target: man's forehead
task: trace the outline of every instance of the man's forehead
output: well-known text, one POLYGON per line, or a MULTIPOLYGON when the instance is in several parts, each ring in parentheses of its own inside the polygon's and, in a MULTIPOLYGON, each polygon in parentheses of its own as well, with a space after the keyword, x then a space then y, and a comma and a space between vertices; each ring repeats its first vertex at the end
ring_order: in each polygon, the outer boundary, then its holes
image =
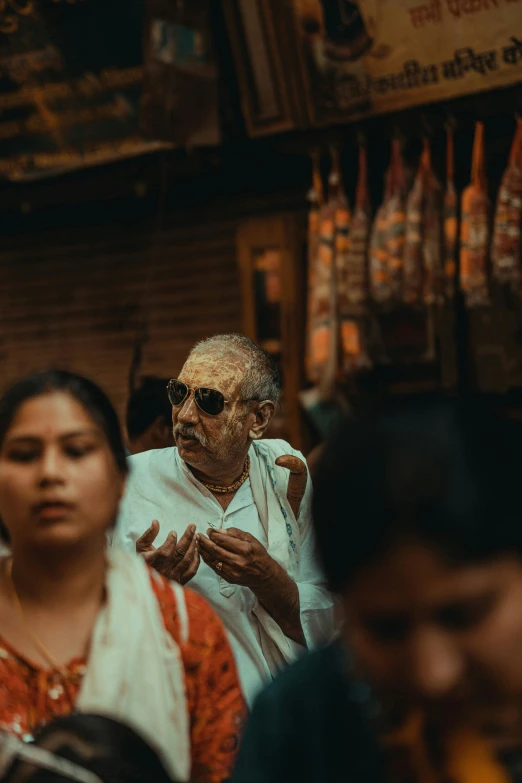
POLYGON ((211 352, 198 352, 188 358, 180 373, 179 378, 193 388, 203 386, 217 389, 221 391, 227 396, 237 393, 240 384, 245 372, 247 359, 240 354, 218 354, 211 352))

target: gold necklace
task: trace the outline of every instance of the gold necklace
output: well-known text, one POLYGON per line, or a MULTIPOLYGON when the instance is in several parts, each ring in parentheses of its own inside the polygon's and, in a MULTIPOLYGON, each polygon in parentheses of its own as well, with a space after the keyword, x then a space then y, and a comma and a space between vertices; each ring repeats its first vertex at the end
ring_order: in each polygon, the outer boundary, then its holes
POLYGON ((32 642, 35 647, 46 660, 53 670, 59 673, 65 681, 69 675, 67 668, 57 662, 44 644, 32 630, 29 625, 22 605, 16 589, 12 575, 13 560, 11 558, 6 565, 6 573, 8 578, 12 600, 14 605, 24 624, 25 629, 32 642))
POLYGON ((247 456, 243 473, 241 475, 232 485, 224 487, 219 485, 214 485, 203 481, 201 482, 207 489, 213 493, 224 494, 235 492, 239 489, 249 476, 250 464, 250 458, 247 456))

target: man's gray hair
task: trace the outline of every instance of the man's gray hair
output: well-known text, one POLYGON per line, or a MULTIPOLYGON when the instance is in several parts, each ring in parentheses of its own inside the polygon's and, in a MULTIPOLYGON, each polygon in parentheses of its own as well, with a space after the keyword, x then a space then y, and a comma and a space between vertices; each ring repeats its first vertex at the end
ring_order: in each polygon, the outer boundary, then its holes
POLYGON ((244 361, 244 372, 240 387, 240 392, 242 399, 269 400, 275 403, 279 401, 281 393, 281 378, 278 368, 271 356, 247 336, 240 334, 219 334, 196 343, 188 357, 200 354, 210 353, 215 357, 220 357, 224 359, 241 355, 244 361))

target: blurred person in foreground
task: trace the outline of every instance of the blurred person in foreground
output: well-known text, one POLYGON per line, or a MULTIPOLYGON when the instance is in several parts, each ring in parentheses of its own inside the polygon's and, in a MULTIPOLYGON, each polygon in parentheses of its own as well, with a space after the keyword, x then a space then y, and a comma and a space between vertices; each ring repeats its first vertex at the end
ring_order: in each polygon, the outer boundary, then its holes
POLYGON ((88 714, 76 714, 55 719, 41 730, 34 743, 26 744, 9 735, 0 733, 0 781, 8 783, 173 783, 156 753, 137 733, 127 726, 108 717, 88 714))
POLYGON ((138 388, 133 391, 128 401, 126 415, 126 427, 130 454, 137 454, 148 450, 172 447, 174 443, 172 431, 171 408, 166 391, 168 380, 154 377, 145 377, 138 388))
POLYGON ((106 533, 114 524, 127 473, 127 462, 117 415, 105 394, 92 382, 70 373, 53 371, 30 376, 18 382, 0 398, 0 513, 11 554, 0 560, 0 729, 27 741, 56 716, 79 712, 98 712, 126 722, 146 738, 159 754, 170 776, 181 781, 193 779, 218 783, 228 778, 237 748, 243 704, 233 658, 220 620, 201 597, 166 580, 135 556, 106 549, 106 533))
POLYGON ((334 633, 334 605, 315 555, 310 513, 311 487, 303 456, 283 440, 263 439, 279 399, 282 384, 272 358, 246 336, 233 334, 215 336, 195 345, 177 378, 170 381, 169 390, 176 447, 140 454, 130 459, 132 469, 112 545, 142 553, 146 561, 166 577, 191 586, 208 600, 224 622, 235 657, 244 694, 249 704, 269 678, 308 647, 327 643, 334 633))
POLYGON ((290 781, 371 781, 384 779, 400 783, 505 783, 522 780, 522 426, 478 404, 426 399, 343 426, 327 448, 315 482, 314 519, 318 544, 329 580, 342 599, 346 621, 340 642, 308 657, 283 674, 258 700, 247 728, 236 771, 236 783, 290 781))

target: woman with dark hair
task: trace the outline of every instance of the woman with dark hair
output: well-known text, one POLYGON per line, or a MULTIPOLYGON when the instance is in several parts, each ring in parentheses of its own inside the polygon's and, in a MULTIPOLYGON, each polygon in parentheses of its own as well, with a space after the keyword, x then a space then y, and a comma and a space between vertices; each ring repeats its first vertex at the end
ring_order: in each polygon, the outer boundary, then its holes
POLYGON ((28 377, 15 385, 0 399, 0 513, 11 553, 0 561, 0 728, 27 740, 54 717, 75 712, 98 712, 126 722, 145 737, 159 753, 169 774, 177 780, 197 779, 218 782, 227 779, 234 759, 243 706, 234 663, 220 620, 202 599, 152 572, 140 557, 107 551, 106 537, 116 518, 128 468, 117 415, 103 392, 94 383, 71 373, 51 371, 28 377))
POLYGON ((504 783, 521 780, 522 745, 522 426, 480 403, 426 398, 343 425, 327 448, 315 479, 314 518, 317 541, 328 579, 343 603, 345 622, 340 643, 302 660, 260 697, 246 732, 236 774, 237 781, 365 781, 386 779, 403 783, 504 783), (264 761, 260 749, 273 740, 271 759, 264 761), (247 778, 249 764, 259 771, 247 778))
POLYGON ((23 743, 5 735, 0 735, 0 779, 5 783, 172 783, 163 765, 155 752, 139 735, 126 725, 103 716, 83 714, 76 714, 56 719, 44 728, 30 745, 23 743))

